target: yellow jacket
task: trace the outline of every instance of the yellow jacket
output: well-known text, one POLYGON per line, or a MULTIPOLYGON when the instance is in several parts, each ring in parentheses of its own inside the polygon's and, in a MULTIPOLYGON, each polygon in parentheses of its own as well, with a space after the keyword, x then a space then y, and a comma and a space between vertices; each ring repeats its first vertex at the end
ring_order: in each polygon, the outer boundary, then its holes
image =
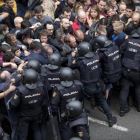
MULTIPOLYGON (((15 0, 14 1, 14 5, 13 10, 15 14, 16 16, 17 14, 17 5, 15 0)), ((0 5, 1 7, 4 3, 2 0, 0 0, 0 5)))

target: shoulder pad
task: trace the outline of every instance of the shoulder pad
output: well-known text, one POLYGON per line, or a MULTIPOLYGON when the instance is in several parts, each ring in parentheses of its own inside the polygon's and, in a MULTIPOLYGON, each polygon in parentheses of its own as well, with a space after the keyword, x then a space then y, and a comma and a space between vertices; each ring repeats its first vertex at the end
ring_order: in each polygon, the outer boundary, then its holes
POLYGON ((26 86, 22 85, 17 88, 21 93, 26 90, 27 90, 26 86))
POLYGON ((64 89, 64 88, 61 84, 57 84, 56 87, 59 91, 60 90, 64 89))
POLYGON ((83 83, 77 80, 74 80, 74 84, 79 86, 83 87, 83 83))

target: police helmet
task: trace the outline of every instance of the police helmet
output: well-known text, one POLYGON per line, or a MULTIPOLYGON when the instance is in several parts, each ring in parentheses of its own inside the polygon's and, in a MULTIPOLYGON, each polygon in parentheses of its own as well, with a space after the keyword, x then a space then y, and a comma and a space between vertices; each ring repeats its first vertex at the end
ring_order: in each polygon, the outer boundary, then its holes
POLYGON ((112 40, 111 42, 105 35, 100 35, 95 38, 95 42, 100 48, 107 47, 112 44, 112 40))
POLYGON ((24 71, 23 76, 23 81, 27 88, 30 89, 35 89, 37 86, 37 80, 38 76, 36 71, 32 69, 28 69, 24 71))
POLYGON ((81 102, 77 100, 69 102, 66 106, 66 114, 68 118, 73 119, 77 118, 81 115, 83 111, 83 107, 81 102))
POLYGON ((74 78, 72 69, 68 67, 63 67, 65 68, 61 68, 60 73, 60 78, 61 84, 65 87, 70 87, 73 83, 74 78))
POLYGON ((83 56, 90 52, 92 52, 92 50, 91 45, 87 42, 81 42, 78 46, 78 52, 79 56, 83 56))
POLYGON ((61 57, 59 53, 54 53, 48 56, 48 66, 47 66, 50 70, 54 70, 59 68, 61 65, 61 57))
POLYGON ((0 126, 0 140, 3 140, 4 134, 4 132, 2 128, 0 126))
POLYGON ((78 137, 74 137, 69 140, 82 140, 82 139, 78 137))
POLYGON ((37 60, 29 60, 27 65, 27 69, 34 69, 36 72, 40 73, 41 69, 41 63, 37 60))

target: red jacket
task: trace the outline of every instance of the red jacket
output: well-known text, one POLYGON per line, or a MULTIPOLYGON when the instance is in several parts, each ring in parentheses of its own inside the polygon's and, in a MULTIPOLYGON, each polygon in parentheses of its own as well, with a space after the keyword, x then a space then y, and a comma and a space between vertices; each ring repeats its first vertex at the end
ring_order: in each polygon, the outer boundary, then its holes
MULTIPOLYGON (((72 23, 73 34, 74 34, 76 30, 80 30, 81 28, 78 22, 77 23, 77 18, 75 18, 73 24, 72 23)), ((87 21, 85 25, 87 26, 87 24, 88 26, 87 21)))
POLYGON ((73 33, 74 35, 75 31, 80 29, 80 26, 78 22, 77 23, 77 18, 75 18, 73 24, 72 25, 73 33))

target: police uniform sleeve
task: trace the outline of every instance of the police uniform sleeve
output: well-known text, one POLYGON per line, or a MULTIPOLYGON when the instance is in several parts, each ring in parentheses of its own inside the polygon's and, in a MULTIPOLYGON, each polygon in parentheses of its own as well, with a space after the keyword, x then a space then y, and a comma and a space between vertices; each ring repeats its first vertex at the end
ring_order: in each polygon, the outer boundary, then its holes
POLYGON ((72 57, 71 54, 68 58, 68 67, 73 68, 79 68, 80 66, 80 62, 78 58, 76 57, 72 57))
POLYGON ((126 40, 120 47, 120 54, 123 54, 125 50, 128 45, 128 40, 126 40))
POLYGON ((90 140, 89 134, 85 126, 76 126, 75 130, 78 137, 79 137, 83 140, 90 140))
POLYGON ((10 102, 10 105, 14 107, 18 107, 18 106, 20 103, 20 94, 19 90, 16 90, 15 93, 12 98, 10 102))

